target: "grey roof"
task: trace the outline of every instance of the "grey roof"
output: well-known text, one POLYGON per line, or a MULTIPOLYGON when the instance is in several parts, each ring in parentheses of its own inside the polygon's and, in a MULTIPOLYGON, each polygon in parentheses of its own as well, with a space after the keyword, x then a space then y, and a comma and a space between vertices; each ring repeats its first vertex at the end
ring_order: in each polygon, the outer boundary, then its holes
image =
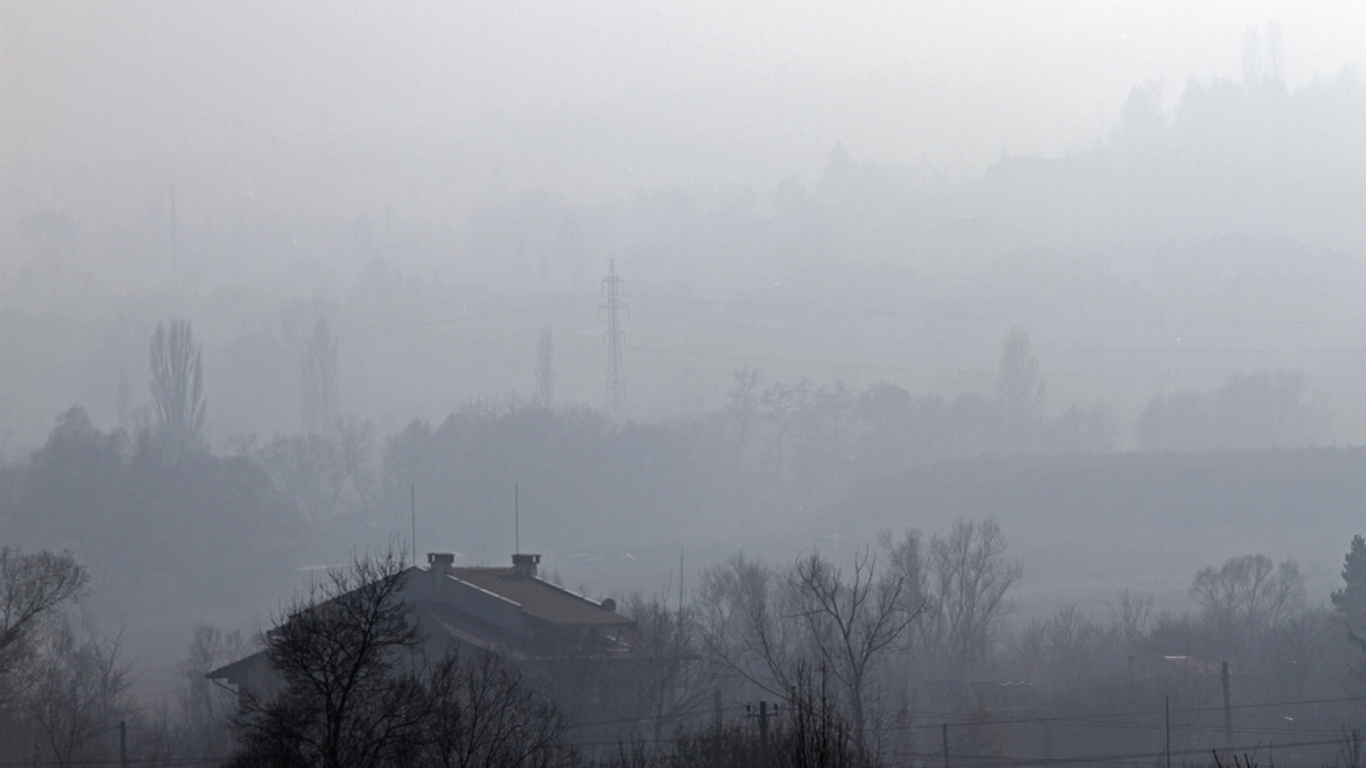
POLYGON ((539 578, 518 575, 513 568, 479 567, 450 568, 450 576, 515 603, 529 616, 554 624, 592 626, 621 626, 633 624, 632 620, 581 596, 539 578))

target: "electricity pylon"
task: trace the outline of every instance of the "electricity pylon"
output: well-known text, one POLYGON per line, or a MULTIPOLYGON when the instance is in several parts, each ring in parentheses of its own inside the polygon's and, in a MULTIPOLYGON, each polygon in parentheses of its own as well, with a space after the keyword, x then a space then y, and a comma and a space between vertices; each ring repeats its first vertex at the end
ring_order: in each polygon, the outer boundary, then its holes
POLYGON ((604 343, 609 353, 609 369, 606 401, 608 412, 614 420, 622 420, 626 413, 626 396, 623 360, 625 337, 621 325, 621 311, 629 309, 621 300, 623 281, 617 274, 614 259, 609 261, 609 276, 602 280, 602 291, 607 297, 607 301, 600 306, 600 310, 606 310, 608 327, 604 335, 604 343))

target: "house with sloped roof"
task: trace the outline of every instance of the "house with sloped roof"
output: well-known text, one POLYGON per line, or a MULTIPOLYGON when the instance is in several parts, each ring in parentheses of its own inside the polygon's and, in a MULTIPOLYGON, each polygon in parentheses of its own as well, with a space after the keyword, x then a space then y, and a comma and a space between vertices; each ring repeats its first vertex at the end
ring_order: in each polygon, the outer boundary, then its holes
MULTIPOLYGON (((539 577, 540 554, 513 554, 511 567, 455 567, 452 553, 430 553, 426 569, 414 566, 407 570, 402 596, 424 635, 427 651, 438 653, 454 649, 461 652, 496 651, 522 669, 525 679, 582 722, 612 722, 638 706, 631 684, 648 665, 689 661, 692 657, 678 649, 643 639, 634 621, 617 612, 614 600, 594 601, 539 577)), ((263 651, 208 672, 207 677, 244 691, 267 692, 277 683, 263 651)))

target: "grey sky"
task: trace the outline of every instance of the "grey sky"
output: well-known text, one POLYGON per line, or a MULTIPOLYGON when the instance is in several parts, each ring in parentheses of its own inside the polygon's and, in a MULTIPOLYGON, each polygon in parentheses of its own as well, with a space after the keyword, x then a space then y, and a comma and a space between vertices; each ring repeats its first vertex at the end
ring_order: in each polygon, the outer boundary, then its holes
POLYGON ((623 194, 635 187, 764 184, 789 173, 809 171, 836 140, 864 159, 928 160, 955 173, 974 173, 1003 152, 1054 154, 1086 148, 1104 136, 1131 86, 1160 81, 1173 99, 1189 77, 1239 77, 1244 30, 1274 21, 1282 30, 1286 80, 1293 86, 1361 60, 1366 38, 1366 7, 1353 3, 1263 2, 917 2, 707 2, 684 3, 411 3, 269 2, 6 2, 3 7, 3 149, 5 160, 142 162, 163 166, 166 174, 201 157, 248 164, 279 150, 347 157, 424 149, 494 192, 540 185, 582 200, 623 194), (643 157, 606 168, 598 156, 638 146, 643 157))

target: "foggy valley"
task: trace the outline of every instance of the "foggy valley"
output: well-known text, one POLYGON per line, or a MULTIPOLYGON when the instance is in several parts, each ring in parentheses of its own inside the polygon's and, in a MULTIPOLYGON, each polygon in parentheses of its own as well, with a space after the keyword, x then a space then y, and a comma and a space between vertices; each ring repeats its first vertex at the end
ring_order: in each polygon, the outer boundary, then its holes
POLYGON ((0 765, 469 766, 717 766, 1294 765, 1360 767, 1366 707, 1366 359, 1366 11, 1271 2, 882 4, 347 4, 10 2, 0 7, 0 765))

